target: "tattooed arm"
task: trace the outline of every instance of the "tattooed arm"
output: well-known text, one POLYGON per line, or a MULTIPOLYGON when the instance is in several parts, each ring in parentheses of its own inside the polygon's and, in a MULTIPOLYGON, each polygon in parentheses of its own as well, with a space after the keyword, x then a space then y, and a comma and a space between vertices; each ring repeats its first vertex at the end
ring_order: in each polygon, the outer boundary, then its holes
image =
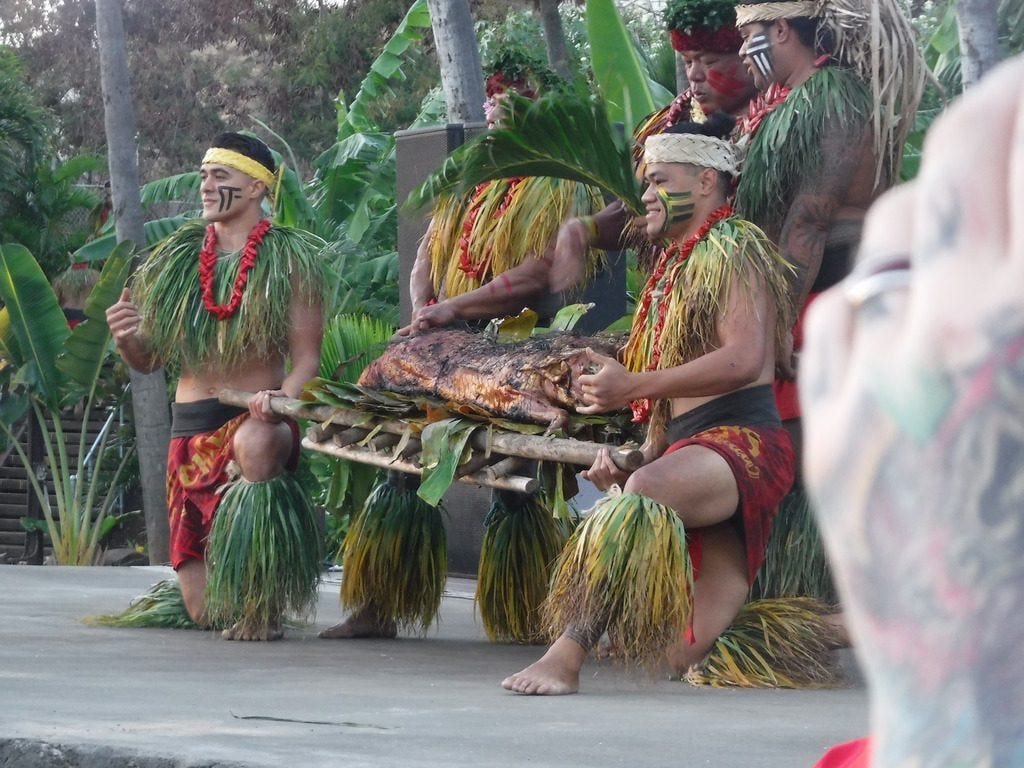
POLYGON ((795 268, 791 283, 795 306, 802 306, 821 267, 829 232, 838 216, 862 217, 872 197, 874 184, 874 168, 871 133, 864 125, 845 126, 832 119, 822 140, 820 164, 815 172, 806 174, 800 181, 790 206, 781 225, 778 240, 781 253, 795 268))
POLYGON ((884 196, 869 214, 855 275, 814 303, 809 319, 800 381, 805 431, 805 478, 815 504, 871 693, 873 766, 1018 766, 1024 751, 1024 665, 1018 662, 1024 634, 1024 278, 1024 59, 1019 57, 970 91, 929 133, 919 180, 884 196), (886 270, 908 260, 910 269, 886 270))

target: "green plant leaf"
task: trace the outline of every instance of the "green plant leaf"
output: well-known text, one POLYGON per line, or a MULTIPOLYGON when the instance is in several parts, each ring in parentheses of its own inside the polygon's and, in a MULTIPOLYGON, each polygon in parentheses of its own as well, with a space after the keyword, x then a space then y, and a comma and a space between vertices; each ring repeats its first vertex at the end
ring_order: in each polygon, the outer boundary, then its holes
POLYGON ((378 357, 394 332, 394 326, 365 314, 344 314, 335 317, 325 326, 321 351, 320 376, 342 382, 354 384, 367 364, 378 357))
POLYGON ((23 529, 29 532, 47 534, 49 531, 47 523, 44 519, 23 516, 19 518, 19 522, 23 529))
MULTIPOLYGON (((110 256, 118 242, 116 232, 112 231, 107 234, 92 240, 74 252, 73 257, 75 261, 95 262, 103 260, 110 256)), ((195 217, 186 215, 179 215, 145 222, 144 231, 146 238, 146 249, 151 248, 174 232, 184 224, 195 217)))
POLYGON ((422 449, 423 480, 417 492, 421 499, 432 506, 436 506, 452 483, 459 465, 462 461, 469 438, 479 424, 463 419, 446 419, 429 424, 421 433, 422 449))
POLYGON ((600 95, 606 103, 609 119, 630 128, 644 117, 672 100, 675 95, 653 82, 649 76, 636 49, 635 45, 612 0, 586 0, 586 20, 592 60, 591 65, 600 95))
POLYGON ((64 352, 57 360, 57 365, 69 378, 87 388, 91 388, 99 377, 103 364, 109 353, 110 332, 106 322, 105 310, 117 301, 131 271, 131 262, 134 246, 128 240, 117 245, 105 262, 100 280, 88 297, 85 307, 86 319, 73 330, 65 345, 64 352))
POLYGON ((401 75, 401 67, 411 52, 418 53, 422 46, 423 30, 430 29, 431 23, 429 10, 426 0, 417 0, 412 5, 381 53, 372 64, 355 97, 346 110, 339 110, 338 142, 359 131, 375 130, 375 126, 368 114, 367 109, 379 92, 388 88, 388 80, 401 75))
POLYGON ((507 127, 479 134, 456 150, 435 173, 411 194, 406 204, 411 210, 421 210, 441 196, 466 194, 478 184, 487 180, 520 176, 543 176, 568 179, 599 187, 621 200, 632 211, 639 213, 644 209, 626 140, 609 125, 604 105, 599 99, 583 99, 571 94, 560 92, 547 95, 535 101, 514 94, 509 96, 507 127))
POLYGON ((183 202, 193 204, 200 199, 200 174, 196 171, 190 171, 180 174, 174 175, 149 182, 142 186, 140 192, 141 204, 146 205, 170 202, 183 202))
POLYGON ((34 384, 38 396, 49 405, 56 406, 60 399, 63 376, 56 366, 56 360, 70 332, 53 290, 32 254, 25 247, 15 244, 0 246, 0 298, 6 306, 12 332, 22 359, 11 362, 21 368, 15 378, 34 384))

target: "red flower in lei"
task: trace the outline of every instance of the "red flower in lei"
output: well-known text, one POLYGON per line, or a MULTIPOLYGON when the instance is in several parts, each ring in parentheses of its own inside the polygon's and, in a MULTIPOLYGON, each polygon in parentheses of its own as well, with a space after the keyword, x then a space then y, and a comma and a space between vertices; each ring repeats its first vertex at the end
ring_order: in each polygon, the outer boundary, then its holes
POLYGON ((691 117, 691 103, 693 99, 692 90, 688 89, 682 93, 678 94, 671 104, 666 117, 665 127, 671 127, 682 121, 688 121, 691 117))
POLYGON ((791 91, 790 87, 773 82, 764 93, 758 96, 758 98, 751 102, 748 108, 748 115, 743 124, 743 135, 753 135, 770 112, 775 109, 785 101, 791 91))
POLYGON ((207 310, 221 320, 229 318, 237 312, 251 270, 255 262, 259 247, 272 224, 268 219, 263 219, 255 225, 249 234, 241 256, 238 273, 228 303, 219 305, 215 302, 214 275, 217 258, 216 250, 217 238, 215 227, 211 224, 207 228, 203 246, 200 254, 199 269, 200 283, 204 305, 207 310))
MULTIPOLYGON (((714 211, 707 217, 698 230, 681 243, 675 241, 664 249, 650 277, 645 285, 638 310, 638 316, 635 327, 645 327, 648 318, 655 290, 670 266, 687 260, 698 243, 705 238, 712 227, 720 221, 733 215, 731 205, 725 204, 714 211)), ((667 308, 667 301, 660 301, 657 307, 657 319, 653 329, 651 357, 645 370, 652 371, 657 369, 661 359, 661 339, 665 323, 667 308)), ((647 398, 630 402, 634 422, 641 423, 649 420, 651 409, 651 400, 647 398)), ((666 282, 661 291, 662 297, 669 296, 674 286, 674 279, 666 282)))
MULTIPOLYGON (((459 241, 459 265, 462 272, 475 279, 481 279, 489 266, 490 258, 490 249, 485 253, 479 262, 473 263, 470 251, 471 234, 484 201, 484 195, 492 181, 487 181, 476 186, 468 212, 464 220, 462 234, 459 241)), ((526 177, 513 177, 508 180, 508 186, 502 201, 492 217, 496 219, 503 215, 511 203, 513 194, 518 185, 524 181, 526 177)))

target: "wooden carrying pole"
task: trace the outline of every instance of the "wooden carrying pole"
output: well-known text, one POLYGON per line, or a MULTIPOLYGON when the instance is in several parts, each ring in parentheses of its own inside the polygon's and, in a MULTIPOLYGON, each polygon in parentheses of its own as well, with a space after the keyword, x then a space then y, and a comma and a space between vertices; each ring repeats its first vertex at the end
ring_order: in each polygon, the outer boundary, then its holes
MULTIPOLYGON (((634 446, 616 446, 572 439, 479 430, 470 435, 470 445, 477 450, 536 460, 553 461, 589 467, 594 463, 601 449, 608 449, 613 462, 623 471, 634 471, 642 465, 643 457, 639 448, 634 446)), ((400 435, 408 433, 409 423, 399 420, 381 418, 364 411, 314 404, 286 397, 271 397, 270 406, 275 413, 342 427, 357 427, 400 435)), ((230 389, 220 391, 220 402, 245 408, 253 393, 230 389)))

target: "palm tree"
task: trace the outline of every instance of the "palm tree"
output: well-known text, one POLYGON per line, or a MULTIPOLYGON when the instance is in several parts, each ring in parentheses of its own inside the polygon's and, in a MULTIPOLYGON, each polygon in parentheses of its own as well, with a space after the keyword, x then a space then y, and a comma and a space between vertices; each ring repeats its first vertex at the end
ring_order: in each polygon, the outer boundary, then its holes
MULTIPOLYGON (((139 197, 139 183, 135 152, 135 124, 120 3, 116 0, 96 0, 97 32, 100 44, 101 77, 105 109, 105 124, 118 242, 145 243, 139 197)), ((169 556, 169 535, 166 500, 166 451, 170 435, 170 423, 165 372, 161 369, 147 375, 131 370, 132 401, 143 493, 143 510, 146 524, 150 563, 165 563, 169 556)), ((113 296, 107 307, 117 299, 113 296)))
POLYGON ((448 120, 453 123, 480 122, 483 118, 484 87, 481 60, 474 32, 469 0, 428 0, 447 108, 448 120))

